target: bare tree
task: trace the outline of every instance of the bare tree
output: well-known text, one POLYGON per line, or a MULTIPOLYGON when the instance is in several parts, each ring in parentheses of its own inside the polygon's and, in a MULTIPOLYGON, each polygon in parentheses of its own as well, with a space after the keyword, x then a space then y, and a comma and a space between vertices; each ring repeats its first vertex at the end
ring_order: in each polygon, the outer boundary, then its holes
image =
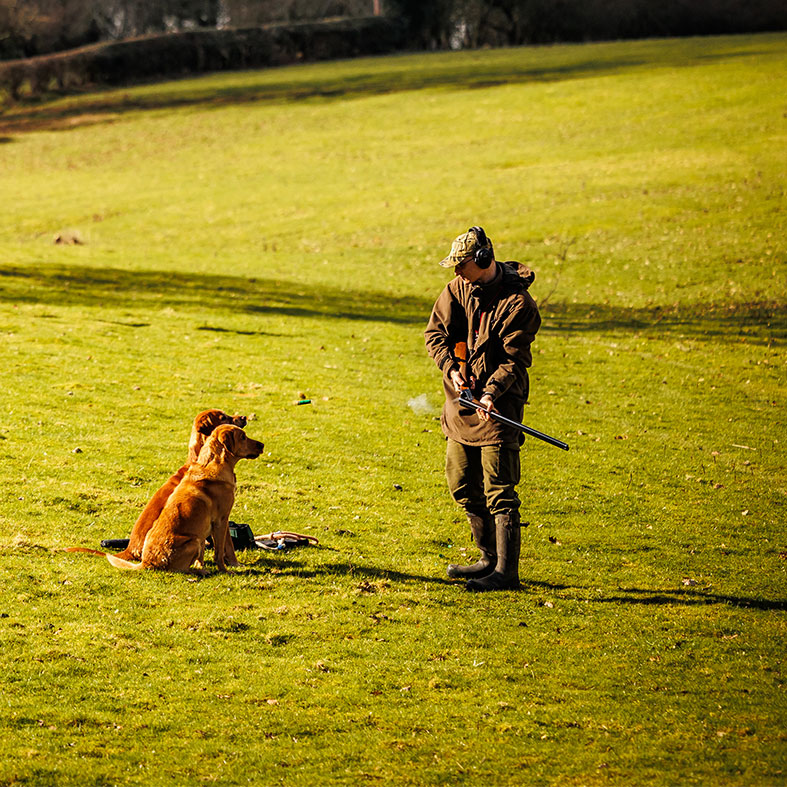
POLYGON ((282 22, 314 20, 336 17, 356 17, 382 14, 382 6, 380 0, 224 0, 223 7, 229 20, 229 26, 240 27, 282 22))
POLYGON ((98 38, 98 34, 92 25, 92 3, 88 0, 0 0, 0 51, 9 49, 10 44, 20 52, 8 52, 10 57, 31 55, 79 45, 98 38))
POLYGON ((118 39, 149 33, 179 30, 201 27, 217 27, 225 9, 221 0, 101 0, 93 4, 96 23, 101 31, 102 37, 118 39))

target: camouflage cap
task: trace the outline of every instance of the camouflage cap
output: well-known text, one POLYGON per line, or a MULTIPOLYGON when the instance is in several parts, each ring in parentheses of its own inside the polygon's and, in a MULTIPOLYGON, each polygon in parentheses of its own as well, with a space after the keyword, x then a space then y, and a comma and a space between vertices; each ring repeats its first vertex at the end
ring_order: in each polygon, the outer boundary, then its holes
POLYGON ((440 265, 444 267, 454 267, 468 259, 474 257, 478 249, 483 248, 487 248, 492 249, 492 243, 487 237, 485 245, 479 242, 479 237, 473 228, 460 235, 453 241, 450 253, 447 257, 440 261, 440 265))

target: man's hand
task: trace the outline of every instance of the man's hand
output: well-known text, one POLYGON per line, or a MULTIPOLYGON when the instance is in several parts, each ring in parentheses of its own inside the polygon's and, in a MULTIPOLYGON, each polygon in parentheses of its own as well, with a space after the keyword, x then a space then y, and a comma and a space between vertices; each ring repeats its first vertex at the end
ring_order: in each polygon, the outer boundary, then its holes
POLYGON ((460 372, 456 369, 453 369, 449 375, 451 381, 454 387, 455 392, 460 393, 463 389, 467 388, 467 384, 460 372))
POLYGON ((487 421, 491 420, 489 413, 489 411, 493 411, 497 412, 492 397, 487 394, 480 398, 479 403, 486 409, 477 411, 479 416, 482 421, 487 421))

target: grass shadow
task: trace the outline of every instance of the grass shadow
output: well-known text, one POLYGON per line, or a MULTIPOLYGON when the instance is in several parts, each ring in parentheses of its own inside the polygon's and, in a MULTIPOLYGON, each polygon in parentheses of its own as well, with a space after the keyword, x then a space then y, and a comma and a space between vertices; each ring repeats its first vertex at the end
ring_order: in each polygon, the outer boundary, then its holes
POLYGON ((236 335, 251 336, 285 336, 286 334, 277 333, 265 331, 243 330, 231 329, 207 325, 197 326, 196 330, 200 331, 222 333, 227 333, 236 335))
MULTIPOLYGON (((11 303, 102 308, 140 309, 147 318, 152 313, 165 308, 209 310, 216 315, 256 314, 344 320, 378 321, 424 327, 433 305, 434 296, 395 296, 372 289, 346 289, 336 286, 296 283, 277 279, 245 278, 220 274, 142 271, 55 264, 33 267, 0 265, 0 300, 11 303)), ((630 307, 605 304, 551 302, 543 310, 543 332, 648 332, 687 335, 711 339, 733 335, 764 344, 787 338, 787 305, 774 301, 757 301, 748 303, 716 303, 645 307, 630 307)), ((204 322, 197 330, 257 335, 269 333, 257 330, 238 330, 204 322)), ((136 330, 148 326, 148 321, 106 321, 136 330)))
POLYGON ((260 575, 269 577, 286 576, 308 579, 326 576, 339 576, 360 579, 357 590, 361 593, 376 593, 378 588, 371 582, 393 582, 398 583, 419 582, 431 584, 452 585, 456 583, 439 576, 427 576, 409 573, 382 566, 367 565, 345 562, 337 562, 318 565, 311 565, 305 562, 278 555, 272 562, 263 561, 262 557, 249 564, 242 565, 241 569, 236 569, 245 576, 260 575), (271 568, 275 568, 275 573, 271 574, 271 568))
POLYGON ((568 333, 634 331, 693 335, 699 338, 712 339, 737 335, 754 343, 769 344, 775 340, 787 340, 787 305, 774 300, 758 300, 749 302, 710 302, 702 304, 678 304, 648 307, 629 307, 606 304, 550 302, 542 311, 543 325, 542 330, 568 333))
MULTIPOLYGON (((239 313, 419 324, 426 322, 432 305, 432 299, 393 296, 371 290, 355 290, 323 285, 311 285, 271 279, 248 279, 218 274, 190 274, 167 271, 138 271, 80 266, 44 265, 36 268, 0 266, 0 301, 57 306, 109 307, 142 310, 148 313, 166 308, 181 309, 196 308, 209 310, 217 314, 239 313)), ((198 330, 221 332, 233 331, 222 326, 202 324, 198 330)), ((143 327, 136 323, 122 323, 128 327, 143 327)))
POLYGON ((599 596, 594 594, 592 588, 575 585, 569 585, 533 580, 522 580, 523 590, 534 589, 549 592, 568 593, 562 599, 605 604, 632 604, 646 606, 702 606, 721 605, 734 606, 739 608, 766 611, 787 611, 787 600, 755 598, 716 593, 698 588, 667 589, 623 588, 619 587, 616 592, 599 596))
MULTIPOLYGON (((600 596, 594 595, 595 588, 534 580, 522 578, 519 591, 507 591, 522 594, 537 592, 557 592, 561 599, 604 604, 655 606, 706 606, 721 605, 753 610, 775 612, 787 612, 787 600, 746 597, 712 592, 698 588, 667 589, 619 588, 614 592, 600 596)), ((463 582, 442 577, 438 572, 430 576, 410 573, 382 566, 344 562, 310 565, 306 562, 278 554, 270 563, 259 558, 250 564, 244 564, 233 570, 243 576, 294 577, 307 580, 327 576, 337 576, 360 580, 356 588, 360 594, 373 594, 383 589, 374 582, 410 583, 414 582, 455 587, 458 591, 463 589, 463 582)), ((215 572, 209 576, 221 576, 215 572)))
POLYGON ((653 605, 674 605, 689 606, 726 605, 740 608, 767 611, 787 611, 787 600, 773 600, 758 598, 752 598, 713 593, 699 589, 687 589, 669 590, 630 588, 619 588, 622 593, 597 600, 603 603, 614 603, 637 604, 648 606, 653 605))

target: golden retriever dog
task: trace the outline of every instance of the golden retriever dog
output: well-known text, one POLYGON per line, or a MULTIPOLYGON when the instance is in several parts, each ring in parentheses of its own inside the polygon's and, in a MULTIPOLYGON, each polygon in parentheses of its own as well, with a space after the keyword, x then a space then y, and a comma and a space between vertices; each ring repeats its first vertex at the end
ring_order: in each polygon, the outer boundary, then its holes
POLYGON ((226 571, 225 545, 229 538, 229 516, 234 503, 236 486, 235 465, 241 459, 254 459, 262 454, 264 443, 249 438, 241 428, 233 425, 221 425, 214 430, 203 446, 196 461, 189 465, 181 481, 166 501, 160 514, 148 532, 143 545, 141 562, 133 563, 114 555, 79 547, 70 548, 65 551, 105 555, 113 566, 125 569, 152 569, 204 575, 204 553, 206 541, 209 536, 213 539, 215 560, 219 571, 226 571))
MULTIPOLYGON (((132 528, 128 547, 116 555, 120 558, 128 560, 141 560, 145 538, 162 511, 169 497, 181 481, 190 465, 197 460, 202 447, 215 428, 224 424, 230 424, 243 428, 247 423, 247 417, 240 415, 231 416, 219 409, 211 409, 199 413, 194 420, 188 447, 188 461, 158 489, 139 516, 132 528)), ((237 565, 232 540, 228 539, 225 554, 225 561, 231 565, 237 565)))

